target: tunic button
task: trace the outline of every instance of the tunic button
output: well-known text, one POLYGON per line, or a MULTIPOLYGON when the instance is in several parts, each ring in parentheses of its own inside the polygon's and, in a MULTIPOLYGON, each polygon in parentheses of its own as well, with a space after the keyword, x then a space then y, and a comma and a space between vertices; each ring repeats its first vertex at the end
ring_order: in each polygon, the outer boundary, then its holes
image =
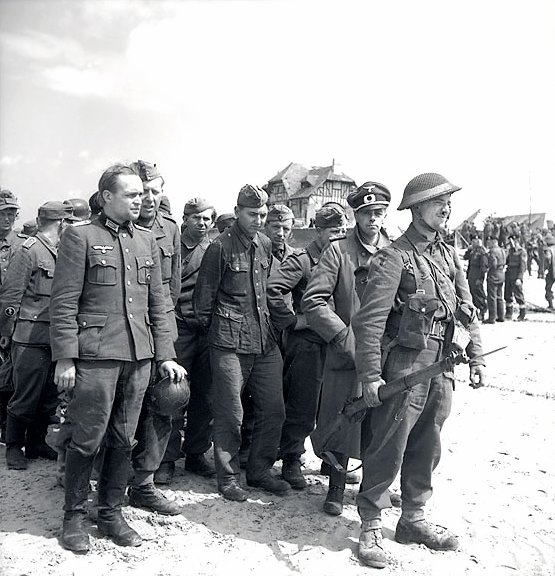
POLYGON ((129 253, 129 248, 125 248, 125 252, 128 253, 129 253))
POLYGON ((130 270, 131 268, 130 264, 129 266, 128 264, 126 267, 127 270, 130 270))
POLYGON ((101 262, 103 265, 106 264, 106 260, 102 259, 101 262))
POLYGON ((149 260, 146 260, 145 264, 149 266, 151 263, 149 260))
POLYGON ((124 232, 122 235, 123 238, 126 238, 127 236, 126 232, 125 234, 124 232))
POLYGON ((128 287, 129 286, 131 285, 131 281, 129 279, 127 282, 128 287))
POLYGON ((36 315, 34 315, 33 318, 36 319, 39 317, 36 315))
POLYGON ((131 296, 128 300, 130 303, 133 302, 133 298, 131 296))
POLYGON ((129 315, 130 320, 131 319, 133 318, 133 314, 131 312, 129 315))
POLYGON ((84 320, 82 323, 82 326, 86 326, 87 324, 86 320, 85 322, 84 320))
POLYGON ((238 272, 240 268, 239 267, 238 265, 236 268, 236 269, 238 272))
POLYGON ((258 270, 255 270, 255 273, 258 274, 258 270))

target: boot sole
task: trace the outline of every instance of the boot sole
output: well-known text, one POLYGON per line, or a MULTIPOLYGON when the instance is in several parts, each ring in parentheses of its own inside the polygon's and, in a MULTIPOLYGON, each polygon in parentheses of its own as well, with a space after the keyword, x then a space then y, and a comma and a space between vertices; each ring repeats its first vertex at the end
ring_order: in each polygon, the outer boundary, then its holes
POLYGON ((121 539, 118 537, 110 534, 106 532, 100 528, 98 528, 98 532, 101 537, 109 539, 117 545, 123 547, 137 547, 142 545, 142 539, 133 541, 125 539, 121 539))

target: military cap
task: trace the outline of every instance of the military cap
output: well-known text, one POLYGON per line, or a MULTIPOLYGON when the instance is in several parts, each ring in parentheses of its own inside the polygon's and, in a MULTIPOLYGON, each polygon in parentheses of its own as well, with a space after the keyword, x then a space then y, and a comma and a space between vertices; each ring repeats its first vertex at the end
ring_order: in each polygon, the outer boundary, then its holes
POLYGON ((544 236, 544 241, 547 246, 550 246, 555 245, 555 238, 554 236, 550 234, 546 234, 545 238, 544 236))
POLYGON ((217 228, 219 232, 223 232, 225 228, 231 226, 236 219, 235 213, 225 213, 218 216, 215 223, 217 228))
MULTIPOLYGON (((16 198, 12 196, 1 196, 0 199, 0 210, 9 209, 19 209, 20 207, 16 198)), ((10 191, 4 190, 1 192, 8 192, 10 191)))
POLYGON ((159 210, 169 215, 171 215, 171 205, 169 200, 167 196, 162 194, 160 202, 159 209, 159 210))
POLYGON ((345 212, 336 206, 330 205, 321 207, 317 212, 316 211, 314 225, 318 228, 332 228, 345 225, 345 212))
POLYGON ((237 198, 237 206, 244 207, 258 208, 265 205, 268 200, 268 194, 261 188, 246 183, 241 189, 237 198))
POLYGON ((153 180, 157 178, 163 178, 156 164, 147 162, 145 161, 139 160, 131 164, 130 167, 137 172, 143 182, 148 182, 153 180))
POLYGON ((73 220, 73 206, 57 201, 48 201, 39 207, 38 212, 38 216, 43 219, 50 220, 59 220, 66 219, 73 220))
POLYGON ((332 201, 328 201, 328 202, 323 203, 321 208, 332 206, 337 209, 341 211, 345 214, 346 214, 346 209, 343 205, 338 202, 332 201))
POLYGON ((37 225, 36 220, 28 220, 23 223, 22 228, 22 233, 28 236, 32 235, 37 229, 37 225))
POLYGON ((80 221, 89 219, 91 214, 91 210, 89 204, 86 200, 79 198, 73 198, 62 201, 64 204, 72 207, 73 211, 73 216, 76 221, 80 221))
POLYGON ((405 188, 402 200, 397 210, 402 210, 447 193, 454 193, 462 188, 452 184, 442 175, 435 173, 424 173, 417 176, 410 181, 405 188))
POLYGON ((347 202, 355 212, 362 208, 367 206, 378 207, 384 207, 388 206, 391 199, 391 193, 384 185, 376 182, 368 181, 361 185, 353 192, 351 192, 347 198, 347 202))
POLYGON ((294 220, 294 213, 290 208, 285 205, 281 204, 275 204, 269 209, 266 221, 268 223, 279 221, 294 220))
POLYGON ((196 197, 191 199, 186 202, 184 207, 183 214, 185 216, 202 212, 209 209, 215 210, 212 204, 207 200, 200 197, 196 197))

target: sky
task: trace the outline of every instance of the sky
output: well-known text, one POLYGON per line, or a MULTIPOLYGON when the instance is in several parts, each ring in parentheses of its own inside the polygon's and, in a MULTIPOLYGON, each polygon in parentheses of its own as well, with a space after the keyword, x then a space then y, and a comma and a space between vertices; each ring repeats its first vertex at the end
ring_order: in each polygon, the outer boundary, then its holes
POLYGON ((360 1, 338 0, 165 1, 117 0, 0 0, 0 186, 13 190, 22 204, 19 224, 35 216, 37 207, 48 200, 91 196, 103 170, 111 164, 141 159, 157 163, 166 181, 165 189, 179 222, 185 200, 198 195, 212 200, 218 212, 231 211, 243 183, 264 184, 291 161, 311 166, 335 165, 359 184, 371 179, 383 183, 393 192, 387 227, 406 226, 410 214, 395 211, 407 182, 421 172, 438 172, 463 188, 453 196, 453 227, 476 210, 500 216, 542 211, 555 218, 554 170, 555 140, 555 3, 551 0, 420 0, 360 1))

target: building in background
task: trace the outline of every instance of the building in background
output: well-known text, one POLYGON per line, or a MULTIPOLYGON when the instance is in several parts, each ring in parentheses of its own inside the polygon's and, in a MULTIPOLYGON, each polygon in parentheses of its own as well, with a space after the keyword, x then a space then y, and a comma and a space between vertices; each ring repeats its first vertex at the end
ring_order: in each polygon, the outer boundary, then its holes
POLYGON ((356 188, 356 183, 352 178, 340 172, 336 172, 334 161, 331 166, 307 168, 301 164, 292 162, 269 180, 265 188, 269 196, 269 205, 278 204, 285 204, 291 208, 295 216, 295 225, 300 226, 309 226, 313 221, 315 213, 325 202, 337 202, 350 211, 346 199, 349 193, 356 188))

